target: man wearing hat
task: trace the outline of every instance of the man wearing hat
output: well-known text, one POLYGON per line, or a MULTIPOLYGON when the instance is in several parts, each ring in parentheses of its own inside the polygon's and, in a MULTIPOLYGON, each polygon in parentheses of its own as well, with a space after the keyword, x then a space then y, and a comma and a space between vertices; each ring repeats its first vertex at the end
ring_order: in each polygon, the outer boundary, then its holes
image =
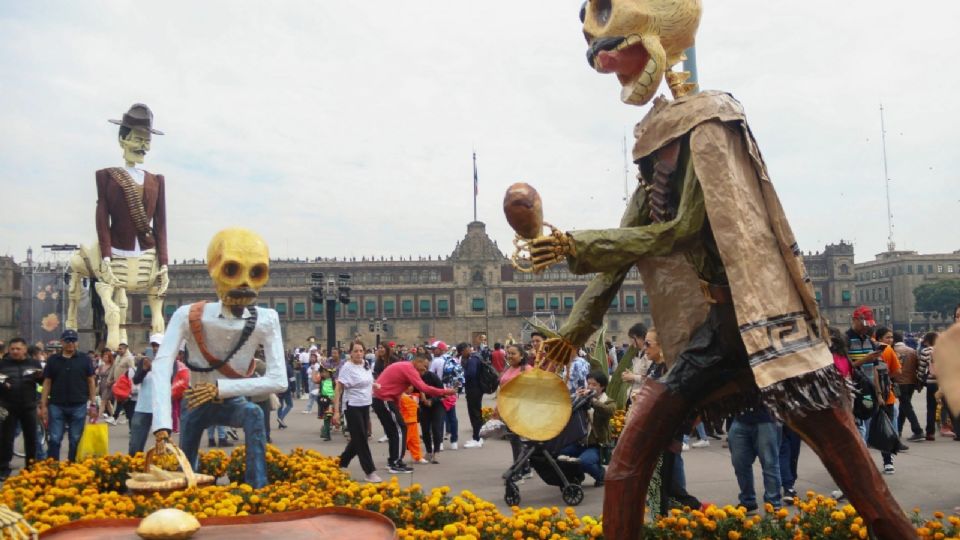
POLYGON ((95 373, 92 360, 77 348, 78 335, 75 330, 67 329, 61 335, 62 349, 59 353, 51 355, 48 359, 43 372, 43 387, 41 396, 40 413, 41 421, 48 425, 49 442, 48 447, 48 457, 56 460, 60 460, 60 449, 65 428, 69 433, 68 459, 72 461, 76 458, 77 447, 84 429, 85 418, 88 414, 95 420, 98 413, 96 394, 95 373))
MULTIPOLYGON (((150 147, 152 135, 163 135, 161 131, 153 128, 153 114, 147 105, 136 103, 118 120, 108 121, 119 126, 118 141, 123 151, 124 167, 105 168, 96 172, 97 199, 96 214, 97 246, 81 248, 80 257, 70 263, 78 277, 92 273, 97 278, 96 291, 103 301, 105 322, 107 326, 107 346, 114 350, 120 341, 127 339, 120 325, 125 319, 127 303, 125 290, 146 290, 152 314, 152 333, 163 333, 162 300, 169 283, 167 272, 168 259, 164 176, 150 173, 140 168, 150 147)), ((76 328, 76 304, 80 297, 79 278, 71 281, 70 304, 67 320, 67 328, 76 328)))

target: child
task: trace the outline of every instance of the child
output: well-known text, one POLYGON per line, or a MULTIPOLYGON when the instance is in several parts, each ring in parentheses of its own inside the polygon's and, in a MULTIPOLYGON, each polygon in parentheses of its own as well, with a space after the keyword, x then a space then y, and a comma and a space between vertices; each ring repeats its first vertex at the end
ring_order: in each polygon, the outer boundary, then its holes
POLYGON ((331 441, 331 430, 332 406, 334 395, 334 387, 331 370, 320 368, 319 372, 320 376, 320 392, 318 398, 318 403, 319 407, 318 414, 318 419, 322 414, 323 424, 321 435, 322 440, 327 441, 331 441))
POLYGON ((412 394, 414 389, 411 385, 401 396, 399 402, 400 413, 407 428, 406 437, 406 447, 415 463, 424 464, 429 463, 423 457, 420 445, 419 422, 418 418, 419 404, 417 399, 412 394))

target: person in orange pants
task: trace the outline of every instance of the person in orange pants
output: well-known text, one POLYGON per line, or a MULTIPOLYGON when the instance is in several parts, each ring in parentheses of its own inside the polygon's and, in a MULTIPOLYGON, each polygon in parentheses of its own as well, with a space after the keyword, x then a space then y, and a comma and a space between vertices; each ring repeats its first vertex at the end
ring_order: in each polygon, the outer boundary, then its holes
POLYGON ((407 428, 406 433, 406 448, 410 453, 414 462, 424 464, 428 463, 423 457, 420 443, 419 422, 418 418, 419 406, 418 400, 412 395, 413 387, 411 386, 400 396, 399 405, 400 413, 407 428))

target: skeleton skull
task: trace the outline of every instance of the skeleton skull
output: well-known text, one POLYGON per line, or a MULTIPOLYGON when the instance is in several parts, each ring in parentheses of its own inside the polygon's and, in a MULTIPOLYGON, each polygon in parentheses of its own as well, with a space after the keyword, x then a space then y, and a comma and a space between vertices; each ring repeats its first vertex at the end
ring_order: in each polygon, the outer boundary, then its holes
POLYGON ((656 92, 661 81, 671 66, 683 60, 683 51, 693 45, 701 13, 701 0, 587 0, 580 11, 584 34, 589 47, 587 55, 590 66, 602 73, 616 73, 622 87, 621 100, 629 104, 642 105, 650 101, 656 92))
POLYGON ((130 166, 134 164, 143 164, 145 155, 150 150, 151 138, 151 132, 142 128, 137 127, 130 130, 124 138, 119 139, 119 143, 123 151, 123 157, 125 162, 130 166))
POLYGON ((207 251, 208 271, 215 284, 218 296, 225 306, 241 307, 252 304, 257 297, 259 291, 269 279, 269 254, 267 245, 260 236, 253 232, 242 228, 231 228, 219 232, 212 238, 207 251))

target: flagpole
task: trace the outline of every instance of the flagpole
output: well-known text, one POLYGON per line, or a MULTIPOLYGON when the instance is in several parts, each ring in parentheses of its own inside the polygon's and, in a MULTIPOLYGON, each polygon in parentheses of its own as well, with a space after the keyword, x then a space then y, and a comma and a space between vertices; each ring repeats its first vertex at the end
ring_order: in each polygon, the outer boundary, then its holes
POLYGON ((478 221, 477 220, 477 204, 478 184, 478 180, 476 160, 476 153, 474 150, 473 155, 473 212, 474 222, 478 221))

